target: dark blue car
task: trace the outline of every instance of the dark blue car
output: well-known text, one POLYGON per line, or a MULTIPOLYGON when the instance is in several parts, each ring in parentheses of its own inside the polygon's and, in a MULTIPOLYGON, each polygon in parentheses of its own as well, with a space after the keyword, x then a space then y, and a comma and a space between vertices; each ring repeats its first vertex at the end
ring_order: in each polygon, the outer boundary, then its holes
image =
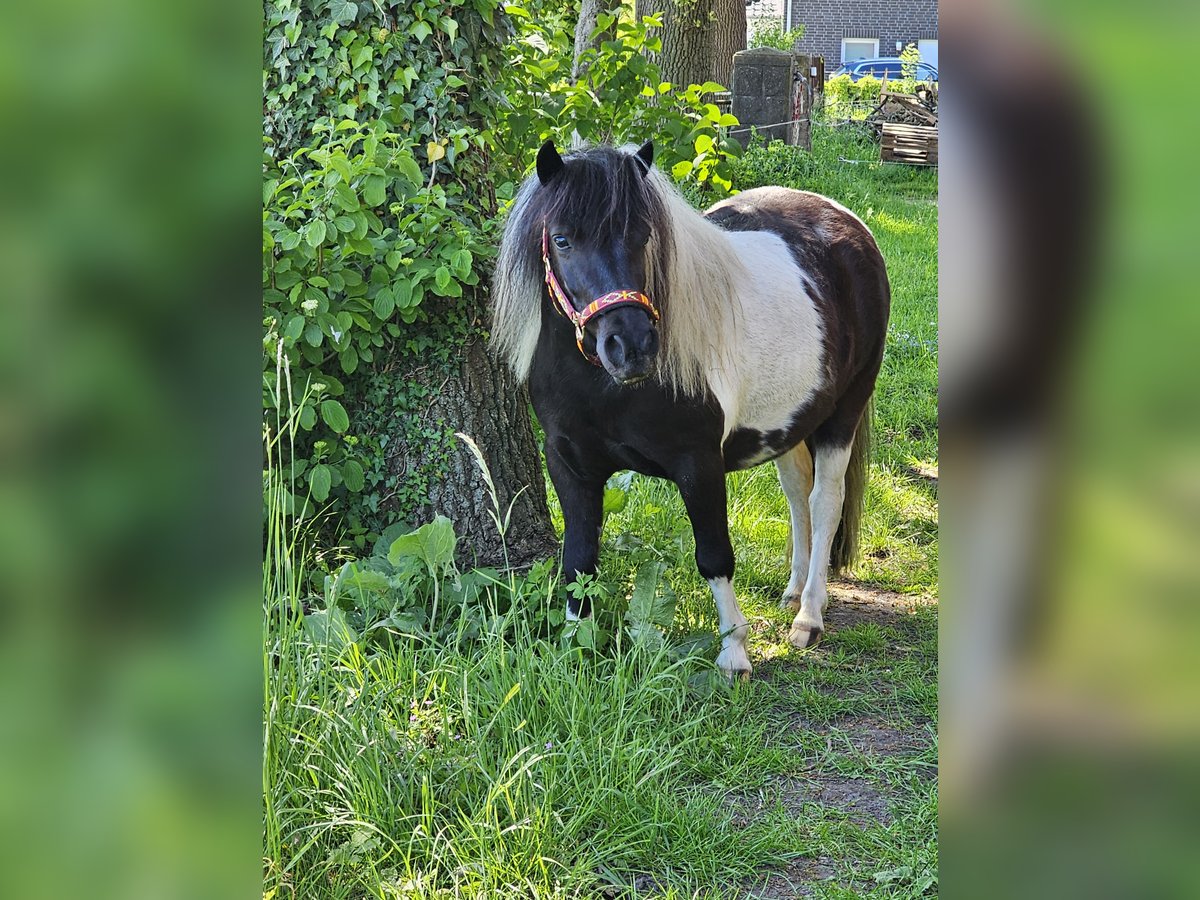
MULTIPOLYGON (((885 76, 891 81, 902 79, 902 60, 896 57, 886 58, 861 59, 841 65, 833 74, 835 75, 848 74, 852 81, 857 81, 868 74, 882 80, 885 76)), ((919 81, 938 82, 938 71, 936 67, 924 62, 917 62, 916 78, 919 81)))

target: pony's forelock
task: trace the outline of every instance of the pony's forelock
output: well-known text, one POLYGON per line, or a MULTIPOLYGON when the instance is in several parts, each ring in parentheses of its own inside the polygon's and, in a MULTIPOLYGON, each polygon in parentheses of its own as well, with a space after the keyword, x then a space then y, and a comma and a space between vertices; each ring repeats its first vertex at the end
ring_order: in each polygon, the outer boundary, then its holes
POLYGON ((735 285, 745 275, 723 233, 691 208, 669 180, 653 167, 648 173, 633 156, 635 148, 599 147, 566 156, 563 171, 548 185, 542 185, 535 174, 525 181, 514 200, 504 228, 492 290, 493 321, 492 342, 520 380, 527 380, 540 330, 545 289, 541 255, 541 229, 548 220, 559 221, 606 241, 622 239, 635 226, 648 227, 651 235, 646 250, 646 292, 660 313, 661 348, 657 378, 675 392, 699 396, 706 389, 708 372, 725 366, 724 348, 736 346, 741 318, 735 285))

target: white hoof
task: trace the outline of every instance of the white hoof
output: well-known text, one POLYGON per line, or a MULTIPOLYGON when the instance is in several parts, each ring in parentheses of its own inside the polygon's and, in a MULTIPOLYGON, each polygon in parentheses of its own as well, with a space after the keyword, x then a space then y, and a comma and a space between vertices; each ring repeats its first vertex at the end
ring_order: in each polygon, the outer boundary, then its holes
POLYGON ((744 646, 738 643, 731 643, 723 648, 716 660, 717 666, 731 682, 738 680, 749 680, 752 668, 748 655, 744 646))
POLYGON ((823 623, 803 620, 798 615, 791 625, 788 637, 788 643, 798 649, 805 649, 815 646, 820 640, 823 635, 823 623))

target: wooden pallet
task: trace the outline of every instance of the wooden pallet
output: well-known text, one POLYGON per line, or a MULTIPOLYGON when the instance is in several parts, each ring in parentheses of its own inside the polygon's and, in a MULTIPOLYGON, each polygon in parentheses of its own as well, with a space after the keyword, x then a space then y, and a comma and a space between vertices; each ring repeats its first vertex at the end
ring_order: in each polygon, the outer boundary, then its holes
POLYGON ((886 122, 882 124, 881 139, 881 157, 882 161, 900 162, 916 165, 938 166, 938 131, 936 127, 910 125, 886 122))

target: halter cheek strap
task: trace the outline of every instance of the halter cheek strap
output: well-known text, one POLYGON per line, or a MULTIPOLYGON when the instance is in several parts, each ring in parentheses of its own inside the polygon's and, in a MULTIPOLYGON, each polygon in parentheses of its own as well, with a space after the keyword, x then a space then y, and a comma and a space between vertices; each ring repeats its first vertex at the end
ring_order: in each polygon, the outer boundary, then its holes
POLYGON ((545 282, 558 310, 575 326, 576 343, 580 351, 589 361, 598 366, 602 365, 598 355, 589 353, 583 349, 584 329, 590 320, 605 311, 616 307, 632 305, 642 307, 656 324, 659 320, 659 314, 647 296, 639 291, 625 290, 612 291, 592 300, 581 312, 576 310, 554 272, 550 262, 547 230, 544 225, 542 239, 542 253, 545 272, 545 282))

